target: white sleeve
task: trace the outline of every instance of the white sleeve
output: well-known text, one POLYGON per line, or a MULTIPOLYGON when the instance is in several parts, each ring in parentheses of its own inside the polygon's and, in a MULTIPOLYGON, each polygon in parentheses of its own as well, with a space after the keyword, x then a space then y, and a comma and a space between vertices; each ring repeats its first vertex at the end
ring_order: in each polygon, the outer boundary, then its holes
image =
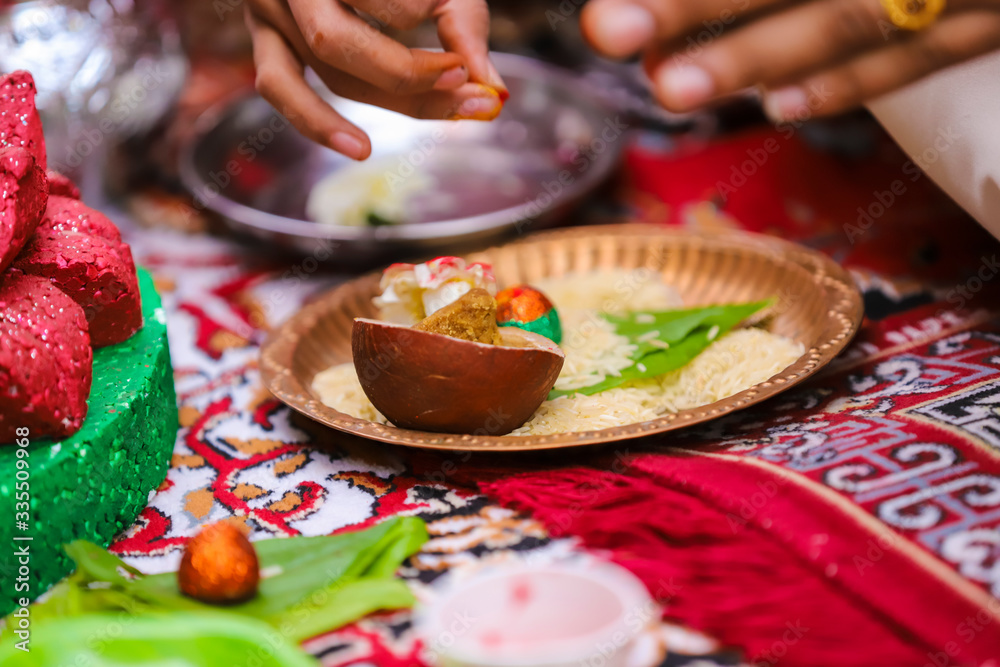
POLYGON ((1000 238, 1000 50, 968 62, 938 72, 905 88, 879 98, 868 105, 880 122, 907 153, 936 183, 995 236, 1000 238))

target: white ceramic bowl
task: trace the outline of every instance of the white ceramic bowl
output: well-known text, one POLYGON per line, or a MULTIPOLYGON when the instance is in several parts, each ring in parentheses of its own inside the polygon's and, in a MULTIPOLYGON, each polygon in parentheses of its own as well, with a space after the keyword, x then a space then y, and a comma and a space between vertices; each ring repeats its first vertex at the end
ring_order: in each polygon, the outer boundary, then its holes
POLYGON ((658 624, 661 610, 635 576, 618 565, 591 558, 535 566, 521 562, 486 567, 469 577, 448 583, 431 602, 418 608, 415 626, 432 660, 448 667, 648 667, 662 659, 662 647, 652 630, 658 624))

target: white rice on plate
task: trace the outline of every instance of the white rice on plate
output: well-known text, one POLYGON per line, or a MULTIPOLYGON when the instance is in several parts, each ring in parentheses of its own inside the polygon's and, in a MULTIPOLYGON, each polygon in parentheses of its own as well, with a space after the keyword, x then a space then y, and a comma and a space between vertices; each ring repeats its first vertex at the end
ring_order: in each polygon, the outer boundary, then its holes
MULTIPOLYGON (((737 329, 717 339, 683 368, 658 377, 636 381, 590 396, 576 394, 545 401, 528 422, 508 435, 543 435, 609 428, 655 419, 663 415, 705 405, 737 393, 780 372, 803 354, 805 348, 799 343, 758 328, 737 329)), ((660 281, 658 274, 645 270, 579 274, 538 281, 534 285, 548 296, 558 310, 563 328, 562 348, 566 358, 555 388, 569 390, 595 384, 631 365, 632 347, 600 313, 622 314, 633 310, 661 310, 683 307, 678 294, 660 281)), ((352 363, 344 363, 316 374, 312 387, 325 404, 348 415, 384 424, 388 423, 365 396, 352 363)))

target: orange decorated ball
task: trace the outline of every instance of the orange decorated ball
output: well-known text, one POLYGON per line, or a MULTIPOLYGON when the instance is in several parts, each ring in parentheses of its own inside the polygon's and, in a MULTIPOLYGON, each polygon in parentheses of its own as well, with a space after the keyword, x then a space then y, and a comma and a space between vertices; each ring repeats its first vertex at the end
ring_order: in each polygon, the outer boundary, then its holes
POLYGON ((556 343, 561 342, 562 332, 558 314, 550 300, 540 291, 529 285, 519 285, 501 290, 495 297, 497 304, 497 321, 500 326, 512 326, 544 336, 556 343))
POLYGON ((178 573, 179 589, 186 595, 209 604, 228 604, 245 601, 256 593, 259 582, 259 563, 253 546, 241 530, 232 524, 224 521, 206 526, 201 532, 189 541, 185 547, 178 573))

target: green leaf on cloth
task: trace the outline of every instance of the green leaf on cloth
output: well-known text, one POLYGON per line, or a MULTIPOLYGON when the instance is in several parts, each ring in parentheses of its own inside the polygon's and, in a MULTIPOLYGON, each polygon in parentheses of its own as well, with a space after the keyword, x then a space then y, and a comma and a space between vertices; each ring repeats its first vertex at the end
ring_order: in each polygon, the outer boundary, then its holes
POLYGON ((294 643, 343 625, 377 610, 411 607, 415 600, 404 582, 393 577, 401 563, 419 550, 428 537, 424 523, 415 517, 395 517, 365 530, 331 536, 279 538, 254 542, 263 575, 257 595, 245 602, 223 607, 208 605, 181 594, 175 573, 143 575, 100 547, 85 541, 72 542, 65 550, 77 564, 77 571, 54 588, 48 599, 32 608, 33 623, 99 612, 123 611, 133 615, 169 611, 199 611, 221 613, 256 619, 277 628, 284 638, 294 643))
POLYGON ((43 623, 32 623, 29 652, 20 651, 11 640, 0 646, 0 663, 6 667, 54 667, 66 665, 86 665, 90 667, 121 667, 141 665, 147 667, 216 667, 222 665, 255 665, 259 667, 316 667, 318 663, 298 647, 296 642, 283 639, 277 630, 260 621, 234 614, 196 611, 175 612, 132 615, 125 613, 98 613, 62 618, 52 618, 43 623))
POLYGON ((621 371, 619 375, 610 375, 598 383, 573 390, 554 390, 548 395, 549 399, 576 394, 592 395, 617 387, 634 380, 656 377, 685 366, 713 342, 744 320, 773 303, 772 299, 757 302, 665 311, 633 311, 624 316, 603 315, 615 328, 617 334, 625 337, 637 348, 631 357, 633 363, 621 371))

